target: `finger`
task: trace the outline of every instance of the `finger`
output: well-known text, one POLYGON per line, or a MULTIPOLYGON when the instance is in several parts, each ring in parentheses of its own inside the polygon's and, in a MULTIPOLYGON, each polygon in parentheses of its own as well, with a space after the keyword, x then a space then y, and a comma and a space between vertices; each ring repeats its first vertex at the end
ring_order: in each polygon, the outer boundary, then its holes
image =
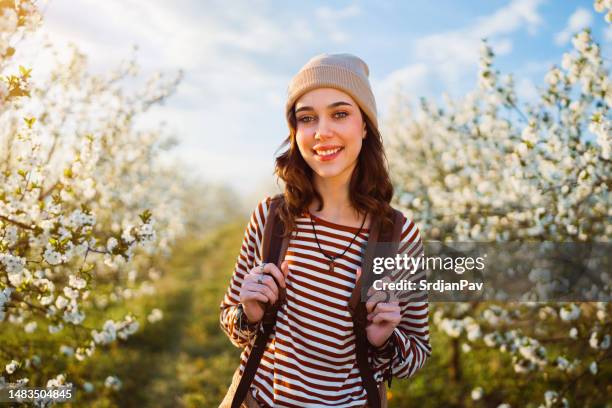
POLYGON ((249 274, 254 275, 264 274, 265 273, 262 269, 260 265, 256 265, 258 266, 255 266, 251 269, 249 274))
POLYGON ((256 300, 261 302, 264 303, 268 302, 268 298, 263 294, 257 291, 246 291, 243 298, 242 297, 241 302, 256 300))
POLYGON ((263 277, 266 275, 262 275, 256 272, 254 272, 245 276, 242 286, 249 288, 253 290, 256 288, 260 281, 263 283, 265 278, 263 277))
POLYGON ((366 303, 366 310, 368 313, 372 313, 374 310, 376 306, 382 299, 376 299, 373 297, 371 297, 366 303))
POLYGON ((282 272, 285 279, 286 280, 289 274, 289 261, 286 260, 282 262, 281 267, 281 272, 282 272))
POLYGON ((366 303, 366 309, 369 313, 373 312, 378 303, 385 303, 389 300, 388 293, 378 291, 374 295, 370 297, 366 303))
POLYGON ((267 300, 269 300, 271 304, 275 303, 277 299, 277 295, 267 286, 262 284, 262 285, 257 284, 257 291, 258 291, 266 296, 267 300))
POLYGON ((284 288, 286 287, 285 282, 284 275, 275 264, 271 263, 267 263, 264 268, 264 273, 271 274, 269 275, 273 276, 277 284, 284 288))
POLYGON ((373 294, 373 295, 369 297, 366 303, 366 310, 370 313, 378 303, 382 302, 386 302, 388 299, 388 293, 382 291, 378 291, 373 294))
POLYGON ((382 312, 384 313, 379 313, 377 314, 371 318, 371 322, 376 324, 384 322, 398 323, 401 319, 401 317, 398 313, 394 312, 382 312))
POLYGON ((373 311, 374 313, 387 312, 400 312, 400 310, 399 305, 394 304, 390 303, 378 302, 380 303, 377 303, 373 311))
POLYGON ((276 302, 278 298, 278 295, 267 286, 264 286, 263 289, 264 293, 268 298, 269 299, 271 304, 277 303, 276 302))
POLYGON ((265 285, 272 290, 273 293, 277 296, 278 296, 279 290, 273 278, 269 275, 263 275, 262 280, 262 284, 265 285))

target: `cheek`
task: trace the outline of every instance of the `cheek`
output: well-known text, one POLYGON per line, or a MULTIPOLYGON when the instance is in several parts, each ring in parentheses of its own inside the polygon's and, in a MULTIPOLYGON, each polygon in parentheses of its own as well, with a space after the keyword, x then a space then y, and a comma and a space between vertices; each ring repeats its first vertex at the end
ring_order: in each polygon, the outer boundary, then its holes
POLYGON ((302 155, 303 156, 308 155, 310 151, 310 143, 307 141, 309 140, 307 136, 306 136, 302 133, 297 133, 295 138, 295 142, 297 146, 298 149, 302 155))
POLYGON ((357 135, 348 140, 347 143, 348 152, 351 157, 355 158, 359 155, 361 150, 363 147, 363 141, 360 135, 357 135))
POLYGON ((316 131, 306 126, 301 127, 296 130, 295 141, 297 147, 304 158, 308 158, 314 156, 312 149, 319 141, 315 139, 316 131))

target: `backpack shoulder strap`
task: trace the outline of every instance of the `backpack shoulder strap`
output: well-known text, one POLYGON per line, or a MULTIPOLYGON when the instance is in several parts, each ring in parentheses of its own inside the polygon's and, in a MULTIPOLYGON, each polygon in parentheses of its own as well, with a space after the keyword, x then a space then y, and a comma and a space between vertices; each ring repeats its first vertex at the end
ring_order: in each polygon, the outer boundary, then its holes
POLYGON ((372 372, 368 359, 370 345, 367 339, 366 327, 367 323, 366 319, 367 313, 365 306, 365 301, 361 301, 361 288, 371 286, 373 279, 371 271, 374 257, 383 256, 394 256, 398 249, 401 236, 403 215, 400 211, 394 209, 393 228, 381 232, 381 221, 377 216, 372 222, 367 244, 363 252, 361 269, 363 274, 353 289, 349 302, 349 309, 352 315, 356 349, 356 358, 363 384, 366 391, 369 408, 380 408, 381 404, 379 391, 372 372), (386 245, 376 245, 380 242, 386 245))
MULTIPOLYGON (((246 397, 256 373, 265 350, 266 345, 275 325, 276 321, 277 313, 285 299, 287 291, 276 282, 279 289, 279 298, 274 305, 268 304, 264 313, 260 330, 257 334, 246 364, 233 398, 231 408, 240 408, 246 397)), ((278 207, 284 203, 284 196, 280 194, 272 197, 268 214, 266 218, 262 240, 262 258, 265 263, 275 263, 279 269, 285 255, 290 236, 283 237, 283 224, 278 213, 278 207)))
POLYGON ((395 256, 399 247, 399 243, 401 238, 403 214, 399 210, 393 209, 394 213, 393 224, 393 229, 381 232, 380 220, 376 217, 372 220, 369 237, 366 246, 363 251, 362 264, 362 274, 359 284, 354 286, 349 302, 349 308, 353 313, 356 309, 361 297, 361 288, 366 285, 370 286, 373 282, 373 276, 370 272, 373 264, 373 258, 381 256, 395 256), (388 247, 383 247, 377 248, 377 242, 386 243, 393 243, 388 247))
POLYGON ((286 251, 286 245, 289 241, 283 239, 282 235, 283 229, 283 225, 278 214, 278 208, 284 204, 284 198, 282 194, 279 194, 271 198, 270 206, 264 227, 262 239, 262 260, 267 263, 271 263, 278 264, 283 258, 286 251))

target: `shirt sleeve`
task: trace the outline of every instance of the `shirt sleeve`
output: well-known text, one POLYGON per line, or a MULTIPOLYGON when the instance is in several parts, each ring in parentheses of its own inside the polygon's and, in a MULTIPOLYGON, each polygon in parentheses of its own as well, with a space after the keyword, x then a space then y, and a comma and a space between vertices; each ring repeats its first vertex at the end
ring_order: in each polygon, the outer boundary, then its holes
MULTIPOLYGON (((391 376, 399 378, 408 378, 414 375, 417 370, 422 367, 431 354, 431 346, 429 340, 428 307, 427 292, 418 290, 410 292, 406 291, 396 292, 399 298, 399 303, 401 310, 401 321, 385 344, 374 351, 373 364, 375 371, 381 378, 386 379, 391 376)), ((424 249, 419 229, 414 222, 404 217, 401 239, 398 254, 418 259, 424 257, 424 249)), ((423 263, 424 259, 415 267, 403 269, 393 280, 404 279, 415 282, 418 289, 420 281, 425 279, 425 271, 423 263)))
POLYGON ((259 203, 251 215, 250 220, 246 227, 240 251, 236 261, 233 274, 230 281, 229 286, 220 305, 220 324, 222 329, 235 347, 244 347, 248 345, 253 335, 257 331, 257 327, 250 330, 240 330, 236 316, 240 299, 240 292, 242 283, 245 277, 254 266, 258 265, 261 261, 261 243, 266 219, 270 205, 270 197, 267 197, 259 203))

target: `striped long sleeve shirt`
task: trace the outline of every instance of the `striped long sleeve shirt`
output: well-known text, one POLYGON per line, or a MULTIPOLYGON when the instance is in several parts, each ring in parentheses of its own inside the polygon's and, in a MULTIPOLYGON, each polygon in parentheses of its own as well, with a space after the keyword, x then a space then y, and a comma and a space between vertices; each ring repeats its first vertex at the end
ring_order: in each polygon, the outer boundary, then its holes
MULTIPOLYGON (((264 407, 360 407, 368 401, 362 383, 355 355, 355 338, 348 303, 355 284, 356 270, 361 264, 361 249, 367 242, 369 230, 364 227, 344 255, 336 259, 333 273, 327 268, 328 260, 318 248, 312 228, 313 224, 321 247, 330 256, 340 256, 359 229, 330 222, 306 212, 296 219, 296 228, 289 242, 285 258, 289 263, 289 272, 286 282, 286 301, 278 312, 276 326, 267 343, 263 357, 251 386, 251 394, 264 407)), ((368 357, 377 383, 384 381, 386 372, 398 378, 408 378, 423 366, 430 353, 427 295, 400 299, 401 321, 388 341, 395 341, 396 351, 392 358, 383 352, 385 344, 378 349, 372 348, 368 357)), ((230 284, 220 306, 220 319, 221 327, 235 346, 244 348, 241 355, 240 370, 242 374, 254 342, 254 332, 239 330, 236 317, 241 285, 246 274, 261 261, 261 241, 270 204, 270 196, 258 204, 248 223, 230 284)), ((404 217, 399 251, 413 257, 422 255, 423 247, 419 230, 415 223, 404 217)), ((423 278, 424 271, 420 270, 412 275, 411 280, 423 278)))

